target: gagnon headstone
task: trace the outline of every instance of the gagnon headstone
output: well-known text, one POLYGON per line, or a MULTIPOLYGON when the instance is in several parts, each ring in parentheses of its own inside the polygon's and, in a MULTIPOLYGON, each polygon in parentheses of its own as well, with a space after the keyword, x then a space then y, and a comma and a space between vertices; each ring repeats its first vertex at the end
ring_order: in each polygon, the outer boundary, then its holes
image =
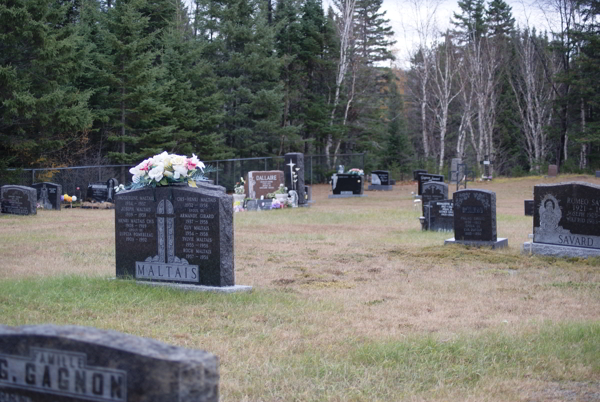
POLYGON ((304 206, 307 204, 305 196, 305 174, 304 153, 288 153, 284 155, 284 162, 285 186, 290 190, 295 190, 298 194, 298 202, 300 206, 304 206), (293 173, 297 174, 295 182, 294 179, 293 173))
POLYGON ((246 187, 247 188, 246 193, 248 198, 259 199, 263 196, 263 197, 270 193, 272 193, 279 189, 280 185, 284 183, 284 171, 250 171, 247 176, 246 187))
POLYGON ((427 173, 427 170, 423 169, 415 169, 417 170, 413 170, 413 180, 417 181, 420 174, 424 174, 427 173))
POLYGON ((427 173, 422 173, 417 176, 418 185, 418 195, 422 195, 423 183, 430 182, 430 181, 435 182, 444 182, 444 175, 431 174, 427 173))
POLYGON ((567 182, 558 184, 536 185, 534 191, 533 245, 529 244, 524 250, 540 254, 587 257, 600 255, 600 186, 583 182, 567 182))
POLYGON ((423 215, 425 210, 427 206, 430 201, 441 200, 446 200, 448 197, 448 187, 447 183, 430 181, 423 184, 422 195, 422 205, 423 215))
POLYGON ((429 202, 429 208, 425 210, 425 217, 428 230, 435 231, 453 231, 454 227, 454 222, 453 199, 447 199, 445 200, 435 200, 429 202))
POLYGON ((15 327, 0 325, 0 401, 5 402, 172 402, 217 402, 219 398, 219 362, 216 356, 207 352, 172 346, 150 339, 89 327, 42 325, 15 327))
POLYGON ((61 204, 62 186, 59 184, 47 182, 41 183, 36 183, 31 186, 32 188, 36 189, 37 195, 37 201, 44 209, 57 210, 61 210, 61 204))
POLYGON ((30 187, 14 185, 5 185, 0 188, 0 209, 2 213, 21 215, 26 215, 37 214, 37 194, 35 189, 30 187))
POLYGON ((485 190, 465 189, 457 191, 453 195, 454 221, 454 238, 445 241, 445 244, 452 243, 458 243, 479 246, 489 246, 492 248, 502 248, 508 245, 507 238, 497 238, 496 213, 496 195, 494 192, 485 190))
POLYGON ((116 273, 119 278, 133 278, 143 281, 152 281, 160 283, 175 283, 216 287, 234 287, 234 259, 233 216, 232 197, 220 191, 208 189, 204 187, 192 188, 184 184, 180 186, 146 188, 119 192, 116 196, 115 226, 116 236, 116 273))

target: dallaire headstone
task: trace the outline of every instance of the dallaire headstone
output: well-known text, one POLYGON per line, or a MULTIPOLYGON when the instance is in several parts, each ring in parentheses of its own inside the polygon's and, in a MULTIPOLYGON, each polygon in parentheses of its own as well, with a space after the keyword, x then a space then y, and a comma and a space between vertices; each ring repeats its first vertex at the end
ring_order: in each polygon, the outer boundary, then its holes
POLYGON ((304 153, 288 153, 284 155, 284 164, 285 186, 290 190, 295 190, 298 195, 298 200, 299 206, 307 206, 305 195, 305 176, 304 153), (294 172, 296 176, 294 180, 294 172))
POLYGON ((168 345, 158 341, 126 334, 89 327, 72 326, 39 325, 16 327, 0 325, 0 402, 116 402, 217 402, 219 398, 219 359, 211 353, 168 345))
POLYGON ((435 231, 453 231, 454 227, 454 222, 453 199, 448 199, 446 200, 435 200, 429 202, 429 208, 425 210, 425 218, 428 230, 435 231))
POLYGON ((425 216, 425 211, 430 201, 440 200, 444 200, 448 199, 448 187, 447 183, 430 181, 423 184, 422 195, 422 204, 423 216, 425 216))
POLYGON ((423 174, 427 173, 427 170, 423 169, 415 169, 417 170, 413 170, 413 180, 416 181, 418 180, 418 176, 421 174, 423 174))
POLYGON ((494 192, 485 190, 465 189, 457 191, 453 195, 454 221, 454 238, 446 240, 444 244, 452 244, 456 243, 475 246, 487 246, 493 249, 507 247, 508 243, 507 238, 497 238, 496 213, 496 195, 494 192))
POLYGON ((332 189, 333 195, 329 195, 328 198, 339 198, 362 197, 367 197, 363 194, 364 190, 364 176, 355 174, 334 174, 332 177, 332 189))
POLYGON ((523 251, 546 255, 578 257, 600 256, 600 186, 583 182, 568 182, 559 184, 535 185, 534 190, 533 241, 524 244, 523 251))
POLYGON ((234 282, 234 246, 232 197, 218 190, 210 190, 202 186, 195 188, 183 184, 178 185, 122 191, 116 195, 115 222, 116 244, 116 274, 118 278, 132 278, 142 282, 160 285, 172 285, 182 289, 207 290, 226 292, 249 290, 249 286, 236 286, 234 282))
POLYGON ((431 174, 427 173, 422 173, 418 175, 418 195, 422 195, 423 185, 423 183, 430 182, 438 182, 443 183, 444 181, 444 175, 431 174))
POLYGON ((36 183, 31 186, 32 188, 36 189, 37 195, 37 203, 41 205, 44 209, 55 210, 61 210, 61 204, 62 186, 59 184, 47 182, 41 183, 36 183))
POLYGON ((534 200, 524 200, 524 215, 527 216, 533 216, 534 214, 534 200))
POLYGON ((548 176, 551 177, 556 177, 558 174, 558 169, 557 165, 549 165, 548 168, 548 176))
POLYGON ((376 170, 371 172, 371 183, 368 187, 368 190, 375 190, 390 191, 394 189, 390 182, 389 171, 380 170, 376 170))
POLYGON ((247 197, 249 198, 258 199, 276 191, 279 189, 280 185, 284 183, 284 171, 250 171, 247 175, 247 179, 245 184, 247 197))
POLYGON ((30 187, 14 185, 5 185, 0 188, 0 211, 5 214, 28 215, 37 214, 37 193, 35 189, 30 187))

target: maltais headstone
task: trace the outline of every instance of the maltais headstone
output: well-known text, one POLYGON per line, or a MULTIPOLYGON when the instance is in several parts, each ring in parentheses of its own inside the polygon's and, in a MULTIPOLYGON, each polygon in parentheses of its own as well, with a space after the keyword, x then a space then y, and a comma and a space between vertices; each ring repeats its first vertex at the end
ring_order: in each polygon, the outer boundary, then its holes
POLYGON ((328 198, 338 198, 361 197, 366 197, 363 193, 364 189, 364 176, 355 174, 334 174, 332 177, 332 189, 333 195, 329 195, 328 198))
POLYGON ((533 216, 534 214, 534 200, 524 200, 524 215, 527 216, 533 216))
POLYGON ((457 243, 478 246, 487 246, 493 249, 507 247, 508 243, 507 238, 497 238, 496 215, 496 193, 485 190, 464 189, 458 191, 453 194, 454 221, 454 238, 446 240, 445 244, 457 243))
POLYGON ((62 186, 59 184, 47 182, 41 183, 34 183, 31 187, 36 189, 37 195, 37 203, 41 205, 44 209, 59 210, 61 209, 61 204, 62 186))
POLYGON ((0 401, 5 402, 172 402, 217 402, 219 398, 219 358, 207 352, 172 346, 150 339, 90 327, 43 325, 12 327, 0 325, 0 401))
POLYGON ((371 172, 371 183, 368 188, 368 190, 375 190, 390 191, 394 189, 390 182, 389 171, 380 170, 376 170, 371 172))
POLYGON ((418 183, 418 195, 422 195, 423 183, 430 182, 430 181, 443 183, 444 181, 444 175, 439 175, 426 173, 423 173, 419 174, 417 179, 418 183))
POLYGON ((429 208, 425 209, 425 219, 428 230, 435 231, 453 231, 454 227, 454 222, 453 199, 448 199, 446 200, 435 200, 429 202, 429 208))
POLYGON ((116 237, 116 273, 118 278, 134 278, 140 281, 150 281, 160 284, 183 284, 197 286, 220 287, 234 287, 234 250, 232 197, 220 191, 213 191, 202 187, 196 188, 183 185, 139 189, 119 192, 116 196, 115 227, 116 237))
POLYGON ((439 200, 444 200, 448 199, 448 187, 447 183, 430 181, 423 184, 422 195, 422 205, 423 215, 425 215, 425 211, 430 201, 439 200))
POLYGON ((307 204, 305 196, 305 174, 304 153, 288 153, 284 155, 284 162, 285 186, 290 190, 295 190, 298 195, 298 200, 299 206, 304 206, 307 204))
POLYGON ((524 251, 537 254, 580 257, 600 256, 600 186, 583 182, 567 182, 558 184, 536 185, 534 189, 533 242, 524 243, 524 251))
POLYGON ((558 174, 558 169, 557 165, 549 165, 548 168, 548 176, 551 177, 556 177, 558 174))
POLYGON ((248 173, 246 182, 247 190, 247 198, 260 199, 262 195, 263 197, 270 193, 272 193, 279 189, 280 185, 284 183, 284 171, 250 171, 248 173))
POLYGON ((26 215, 37 214, 37 193, 35 189, 30 187, 14 185, 5 185, 0 188, 0 209, 2 213, 21 215, 26 215))
POLYGON ((415 169, 417 170, 413 170, 413 180, 417 181, 420 174, 424 174, 427 173, 427 170, 423 169, 415 169))

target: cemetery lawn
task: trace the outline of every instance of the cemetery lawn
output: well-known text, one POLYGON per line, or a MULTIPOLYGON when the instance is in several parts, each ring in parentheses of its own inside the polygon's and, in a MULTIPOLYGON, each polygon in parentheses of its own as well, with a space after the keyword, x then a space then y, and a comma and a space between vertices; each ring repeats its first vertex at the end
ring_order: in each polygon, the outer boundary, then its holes
POLYGON ((508 237, 509 249, 494 250, 442 245, 449 233, 421 232, 411 193, 417 189, 414 183, 398 184, 392 192, 365 192, 369 197, 350 199, 328 199, 329 186, 313 186, 314 203, 310 208, 235 214, 235 244, 236 284, 254 286, 254 292, 227 295, 177 291, 110 279, 115 273, 114 210, 85 210, 39 211, 37 216, 0 215, 0 323, 13 326, 45 323, 92 326, 148 337, 179 346, 206 350, 220 356, 221 401, 600 401, 600 259, 561 259, 520 254, 532 228, 532 217, 524 216, 523 200, 532 198, 533 185, 577 180, 600 184, 593 176, 562 176, 555 178, 498 179, 488 183, 470 183, 470 187, 496 191, 498 237, 508 237))

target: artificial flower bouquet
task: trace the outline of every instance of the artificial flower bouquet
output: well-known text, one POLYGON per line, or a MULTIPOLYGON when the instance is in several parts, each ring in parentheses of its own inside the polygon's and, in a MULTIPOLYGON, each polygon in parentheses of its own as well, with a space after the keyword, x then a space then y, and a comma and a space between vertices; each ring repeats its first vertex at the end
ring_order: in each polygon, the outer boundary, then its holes
POLYGON ((244 177, 240 177, 240 182, 237 182, 235 186, 234 187, 234 193, 239 195, 240 194, 244 194, 245 190, 244 186, 245 182, 243 178, 244 177))
POLYGON ((347 173, 347 174, 351 174, 363 176, 364 174, 363 170, 361 169, 355 168, 351 168, 347 173))

